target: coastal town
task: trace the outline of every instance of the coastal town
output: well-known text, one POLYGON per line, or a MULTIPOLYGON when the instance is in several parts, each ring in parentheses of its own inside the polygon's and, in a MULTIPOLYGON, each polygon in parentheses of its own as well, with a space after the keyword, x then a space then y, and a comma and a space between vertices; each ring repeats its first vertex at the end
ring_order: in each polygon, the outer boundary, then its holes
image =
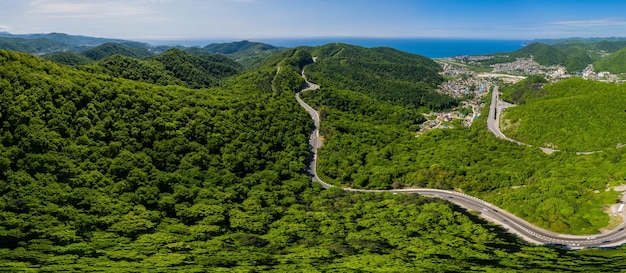
POLYGON ((491 60, 494 56, 456 56, 456 57, 436 59, 443 69, 440 73, 446 80, 436 91, 459 99, 459 106, 451 111, 443 112, 432 112, 425 114, 427 121, 422 124, 417 135, 433 129, 455 128, 461 126, 470 127, 475 119, 481 116, 482 111, 485 106, 483 99, 495 83, 504 84, 513 84, 531 75, 545 75, 546 79, 553 82, 572 77, 578 77, 591 80, 616 83, 623 82, 618 75, 605 71, 596 71, 592 63, 581 71, 572 72, 560 65, 545 66, 540 64, 531 56, 527 58, 517 58, 512 61, 492 64, 485 70, 490 72, 477 72, 475 67, 484 67, 483 62, 491 60))
POLYGON ((461 65, 452 64, 447 62, 439 62, 443 69, 441 73, 448 80, 439 87, 438 92, 451 96, 460 100, 459 106, 452 111, 446 112, 431 112, 426 115, 427 121, 421 125, 418 134, 434 129, 438 129, 452 128, 460 126, 469 127, 476 118, 480 117, 484 103, 482 99, 488 93, 491 82, 486 78, 477 77, 478 74, 461 65))

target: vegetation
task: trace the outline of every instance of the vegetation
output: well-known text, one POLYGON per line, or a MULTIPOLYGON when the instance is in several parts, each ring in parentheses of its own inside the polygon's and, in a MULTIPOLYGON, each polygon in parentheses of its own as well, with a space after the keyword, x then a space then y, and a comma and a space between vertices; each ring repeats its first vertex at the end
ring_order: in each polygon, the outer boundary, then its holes
POLYGON ((143 43, 125 40, 93 37, 78 35, 71 35, 63 33, 56 33, 34 34, 12 34, 5 32, 0 32, 0 37, 15 39, 40 40, 45 40, 52 41, 74 47, 91 47, 100 45, 106 43, 115 43, 124 44, 131 47, 145 47, 149 45, 143 43))
POLYGON ((480 62, 484 65, 489 65, 497 63, 501 63, 512 62, 519 58, 531 58, 538 63, 545 66, 560 65, 565 67, 568 71, 573 72, 580 71, 590 64, 594 62, 590 54, 591 49, 589 47, 586 43, 582 43, 565 42, 553 45, 549 45, 542 43, 536 42, 528 45, 516 51, 505 54, 507 55, 499 54, 496 55, 491 59, 480 62))
POLYGON ((590 64, 594 62, 590 56, 587 51, 581 48, 573 48, 566 53, 568 53, 568 57, 564 64, 565 68, 571 73, 579 72, 586 68, 590 64))
POLYGON ((81 54, 90 59, 96 61, 115 55, 120 55, 128 57, 137 58, 147 57, 153 55, 146 49, 142 49, 134 48, 122 44, 112 43, 106 43, 99 46, 92 48, 81 53, 81 54))
POLYGON ((542 65, 547 66, 560 64, 564 64, 567 59, 567 55, 560 50, 554 47, 541 43, 532 43, 512 53, 510 57, 521 58, 528 58, 532 56, 535 61, 542 65))
MULTIPOLYGON (((300 70, 311 62, 310 47, 282 51, 260 68, 220 80, 215 88, 194 89, 173 85, 165 86, 115 77, 102 71, 62 66, 25 54, 0 50, 0 258, 0 270, 56 272, 237 272, 256 271, 285 272, 373 271, 418 272, 536 272, 553 271, 584 272, 620 270, 626 266, 625 248, 571 252, 555 247, 529 245, 448 202, 411 195, 347 193, 337 189, 323 190, 303 172, 310 155, 307 143, 312 122, 292 96, 303 85, 300 70)), ((471 193, 478 193, 535 222, 542 220, 554 230, 594 231, 607 219, 592 210, 616 194, 603 191, 608 177, 621 180, 625 175, 619 149, 588 157, 575 157, 564 154, 549 156, 535 150, 500 141, 480 128, 434 131, 415 138, 410 128, 422 119, 417 108, 374 98, 362 92, 327 89, 307 94, 308 98, 326 106, 323 128, 327 141, 322 151, 323 168, 330 168, 334 150, 341 150, 343 159, 354 162, 342 169, 358 168, 361 176, 366 170, 360 164, 367 165, 380 181, 387 175, 409 173, 403 183, 414 181, 436 187, 459 187, 471 193), (508 186, 527 182, 527 186, 514 190, 508 186), (352 150, 358 144, 363 151, 352 150), (599 195, 588 190, 599 189, 599 195)), ((123 57, 113 57, 113 62, 133 64, 141 71, 147 63, 134 63, 123 57)))
POLYGON ((31 53, 43 54, 44 53, 50 53, 65 50, 68 46, 62 43, 46 39, 32 39, 12 38, 0 37, 0 49, 10 50, 31 53))
POLYGON ((547 94, 546 90, 542 88, 547 84, 547 81, 543 75, 533 75, 512 85, 502 88, 500 98, 505 101, 515 104, 525 104, 529 100, 536 98, 541 98, 547 94))
POLYGON ((226 55, 247 52, 272 51, 280 49, 280 48, 270 45, 262 43, 247 41, 245 40, 243 41, 227 43, 221 43, 211 44, 206 46, 201 49, 207 53, 220 54, 224 54, 226 55))
POLYGON ((242 66, 236 62, 224 56, 216 54, 209 54, 193 55, 185 52, 179 49, 171 49, 163 53, 149 59, 160 63, 178 79, 183 80, 190 88, 199 88, 216 86, 221 79, 238 74, 242 70, 242 66))
POLYGON ((94 61, 79 53, 67 52, 59 52, 46 55, 45 54, 44 58, 54 62, 62 65, 75 66, 84 65, 89 64, 94 62, 94 61))
POLYGON ((216 54, 223 54, 243 65, 244 68, 248 70, 262 67, 265 59, 285 49, 262 43, 246 41, 238 41, 240 42, 210 44, 198 50, 201 52, 216 54))
POLYGON ((437 63, 425 57, 407 53, 388 48, 378 48, 368 49, 361 47, 343 44, 329 44, 312 50, 311 54, 317 57, 317 62, 307 68, 307 75, 312 81, 327 87, 354 91, 363 93, 380 100, 393 102, 402 105, 410 105, 414 107, 427 107, 434 110, 447 109, 455 106, 459 103, 450 97, 434 92, 435 87, 444 80, 438 73, 442 69, 437 63))
MULTIPOLYGON (((459 190, 485 199, 539 226, 559 232, 585 234, 594 233, 608 223, 609 218, 602 210, 605 204, 614 203, 618 193, 606 189, 607 184, 620 185, 626 174, 623 170, 626 163, 622 158, 623 150, 613 150, 585 157, 568 154, 547 155, 536 148, 526 147, 497 139, 484 128, 487 115, 481 116, 470 129, 461 128, 429 131, 416 138, 414 130, 407 121, 412 119, 392 118, 380 121, 378 115, 388 107, 373 99, 352 99, 351 91, 323 90, 304 93, 305 99, 317 106, 322 117, 321 132, 324 139, 324 145, 319 152, 318 174, 327 182, 350 187, 380 189, 411 187, 426 187, 459 190), (341 99, 326 100, 328 93, 337 93, 341 99), (345 105, 344 100, 350 100, 353 106, 346 110, 339 105, 345 105), (381 109, 376 112, 368 112, 360 109, 381 109)), ((404 115, 411 116, 407 108, 404 115)))
POLYGON ((594 63, 594 69, 597 71, 608 71, 612 73, 617 74, 626 73, 626 66, 623 64, 626 63, 626 48, 620 50, 607 56, 594 63))
POLYGON ((510 126, 505 126, 503 131, 506 135, 523 142, 541 146, 547 146, 568 151, 592 151, 608 149, 626 141, 626 133, 623 129, 626 124, 626 112, 624 107, 626 99, 624 86, 577 79, 571 79, 558 82, 544 87, 546 94, 543 98, 535 99, 529 99, 525 105, 507 109, 503 117, 510 126))
POLYGON ((113 55, 102 60, 91 66, 80 68, 95 73, 97 72, 112 76, 155 84, 162 85, 175 85, 186 86, 186 83, 175 77, 173 72, 166 69, 163 64, 152 60, 144 60, 117 55, 113 55))

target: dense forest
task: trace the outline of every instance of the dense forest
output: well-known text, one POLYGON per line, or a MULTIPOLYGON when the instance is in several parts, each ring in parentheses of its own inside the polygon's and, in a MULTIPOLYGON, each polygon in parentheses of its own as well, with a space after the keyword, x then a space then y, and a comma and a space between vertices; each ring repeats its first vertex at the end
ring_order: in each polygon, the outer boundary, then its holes
MULTIPOLYGON (((623 85, 610 84, 574 78, 543 86, 538 90, 546 95, 539 98, 528 98, 525 104, 507 109, 503 116, 503 131, 506 135, 523 142, 535 145, 577 152, 604 150, 608 148, 614 148, 621 143, 626 143, 626 133, 623 129, 626 125, 626 113, 624 105, 626 105, 626 90, 623 85)), ((538 94, 537 91, 528 93, 538 94)))
POLYGON ((144 48, 139 49, 117 43, 106 43, 99 46, 91 48, 81 53, 81 54, 90 59, 96 61, 115 55, 120 55, 128 57, 139 58, 148 57, 153 55, 150 51, 144 48))
POLYGON ((314 82, 326 87, 333 87, 339 89, 349 89, 353 91, 360 92, 381 100, 393 102, 399 105, 409 105, 413 107, 425 107, 435 110, 450 108, 455 106, 459 103, 450 97, 438 93, 433 90, 444 80, 439 74, 441 67, 433 61, 428 58, 403 52, 388 48, 374 48, 370 49, 344 44, 330 44, 313 49, 311 54, 317 57, 317 63, 307 68, 307 76, 314 82))
POLYGON ((318 175, 326 182, 357 188, 383 189, 409 187, 425 187, 460 190, 475 196, 479 196, 544 228, 563 233, 591 234, 606 226, 610 219, 603 211, 604 204, 613 204, 619 193, 607 189, 607 185, 617 186, 622 184, 626 174, 622 157, 624 150, 609 149, 604 153, 581 157, 565 153, 547 155, 536 148, 526 147, 498 139, 486 130, 486 115, 481 116, 472 128, 461 128, 430 131, 417 137, 410 121, 417 118, 409 110, 397 111, 371 98, 360 98, 352 96, 352 92, 322 88, 318 91, 308 92, 302 96, 319 110, 322 118, 321 133, 325 142, 319 153, 318 175), (396 112, 407 118, 397 118, 381 119, 378 114, 390 111, 396 112), (338 99, 329 100, 327 93, 337 93, 338 99), (345 108, 345 101, 352 101, 350 108, 345 108), (375 107, 379 111, 367 111, 375 107))
POLYGON ((626 66, 623 64, 626 63, 626 48, 623 48, 601 59, 594 64, 594 68, 598 71, 607 71, 618 74, 622 73, 626 73, 626 66))
MULTIPOLYGON (((530 245, 466 211, 444 201, 412 195, 343 192, 339 189, 322 190, 304 171, 310 156, 308 141, 312 121, 292 95, 302 87, 301 68, 314 68, 310 47, 282 51, 258 69, 220 79, 215 87, 193 89, 175 84, 163 85, 126 79, 99 71, 63 66, 26 54, 0 50, 0 270, 55 272, 266 272, 541 272, 550 271, 573 272, 617 271, 626 267, 625 249, 567 251, 558 247, 530 245)), ((457 187, 490 199, 535 222, 572 224, 570 228, 550 227, 555 230, 594 231, 607 221, 592 210, 615 196, 612 192, 590 193, 588 189, 604 189, 607 176, 624 177, 620 150, 589 157, 572 157, 562 153, 549 157, 537 151, 497 141, 481 128, 435 131, 416 138, 411 132, 423 118, 415 106, 406 106, 358 92, 327 88, 307 94, 307 98, 326 108, 323 129, 328 137, 322 155, 324 169, 330 170, 333 161, 350 160, 352 165, 337 164, 338 173, 370 166, 378 184, 358 182, 364 187, 382 187, 403 172, 411 174, 401 183, 444 188, 457 187), (556 183, 586 176, 586 181, 574 184, 556 183), (569 205, 573 213, 585 216, 564 215, 564 203, 569 205), (586 164, 595 168, 584 175, 579 168, 586 164), (527 187, 514 190, 508 186, 528 183, 527 187), (547 190, 554 194, 545 202, 539 201, 548 195, 547 190)))
POLYGON ((578 43, 561 43, 553 45, 550 45, 538 42, 534 42, 516 51, 504 54, 502 53, 494 54, 492 59, 481 61, 482 65, 489 65, 499 63, 512 62, 519 58, 531 58, 538 63, 544 66, 560 65, 565 67, 569 71, 573 73, 582 71, 586 66, 595 62, 590 53, 590 46, 583 46, 578 43))
POLYGON ((548 82, 543 75, 532 75, 523 80, 511 85, 503 87, 501 90, 501 94, 500 98, 505 101, 515 104, 525 104, 527 100, 529 100, 542 97, 546 95, 547 91, 543 88, 548 82))

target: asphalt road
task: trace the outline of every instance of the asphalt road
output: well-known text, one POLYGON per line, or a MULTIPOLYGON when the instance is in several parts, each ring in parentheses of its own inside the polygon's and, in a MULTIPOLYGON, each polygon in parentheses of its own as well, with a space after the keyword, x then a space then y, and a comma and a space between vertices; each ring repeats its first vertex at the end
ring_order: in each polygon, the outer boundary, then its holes
MULTIPOLYGON (((541 149, 544 153, 549 154, 560 151, 555 149, 544 147, 535 146, 525 143, 516 140, 508 137, 502 133, 499 127, 499 118, 503 109, 512 105, 504 102, 499 99, 499 95, 498 86, 494 86, 492 93, 492 98, 490 106, 489 115, 487 123, 488 128, 496 137, 525 146, 534 147, 541 149)), ((603 151, 589 151, 587 152, 575 152, 575 154, 580 155, 589 155, 595 153, 599 153, 603 151)))
POLYGON ((314 122, 314 126, 309 141, 310 146, 311 144, 312 159, 310 163, 309 169, 309 173, 311 174, 313 182, 317 182, 324 188, 329 188, 333 186, 324 182, 318 177, 316 169, 318 155, 317 151, 322 145, 322 141, 319 134, 320 121, 320 117, 318 112, 300 98, 300 93, 311 90, 316 90, 321 87, 308 81, 305 75, 303 69, 302 76, 306 82, 307 86, 295 95, 296 99, 301 106, 309 113, 314 122))
MULTIPOLYGON (((478 212, 481 217, 493 223, 500 225, 508 231, 531 243, 538 244, 548 244, 561 245, 573 249, 596 247, 615 247, 626 243, 626 220, 614 229, 600 234, 580 236, 554 233, 535 226, 512 214, 483 200, 458 192, 434 189, 421 188, 385 190, 367 190, 347 188, 341 188, 346 191, 357 192, 369 192, 415 194, 443 199, 470 210, 478 212)), ((319 89, 319 85, 311 83, 307 80, 303 70, 302 75, 308 85, 295 95, 297 101, 311 116, 314 121, 314 127, 309 141, 311 145, 313 157, 310 164, 309 171, 312 177, 312 181, 319 183, 322 187, 327 189, 334 186, 324 182, 318 177, 316 169, 317 161, 317 150, 321 147, 322 142, 319 136, 320 117, 318 112, 302 100, 299 96, 300 92, 319 89)), ((518 142, 508 138, 501 133, 497 124, 497 105, 498 87, 495 86, 492 95, 492 102, 490 107, 488 128, 497 136, 514 142, 518 142)))

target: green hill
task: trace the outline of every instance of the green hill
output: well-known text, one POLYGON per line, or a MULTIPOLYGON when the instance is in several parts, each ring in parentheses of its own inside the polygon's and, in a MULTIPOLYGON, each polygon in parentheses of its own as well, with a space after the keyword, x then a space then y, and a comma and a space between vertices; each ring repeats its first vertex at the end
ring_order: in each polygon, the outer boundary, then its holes
POLYGON ((540 64, 546 66, 561 64, 565 64, 567 60, 567 55, 560 50, 552 46, 546 44, 540 43, 532 43, 518 50, 511 53, 510 56, 516 58, 528 58, 533 55, 534 60, 540 64))
POLYGON ((594 63, 594 67, 596 71, 608 71, 615 74, 626 73, 626 48, 623 48, 605 57, 594 63))
POLYGON ((178 85, 185 86, 185 83, 181 80, 176 78, 172 72, 167 70, 164 65, 156 61, 143 60, 119 55, 112 55, 114 56, 107 57, 99 61, 92 66, 86 69, 92 72, 98 72, 117 77, 138 81, 162 85, 178 85))
POLYGON ((78 35, 71 35, 63 33, 48 33, 26 34, 13 34, 5 32, 0 32, 0 37, 13 38, 25 39, 32 40, 41 39, 45 39, 61 43, 67 45, 78 47, 89 47, 98 46, 107 43, 117 43, 130 45, 135 46, 142 45, 142 47, 147 47, 147 44, 126 40, 94 37, 78 35))
POLYGON ((621 49, 626 48, 626 41, 601 41, 596 43, 595 48, 595 49, 599 50, 603 50, 608 52, 611 53, 615 52, 621 49))
POLYGON ((268 57, 285 49, 262 43, 246 41, 226 43, 211 44, 197 50, 200 52, 215 54, 223 54, 233 59, 243 65, 247 69, 257 68, 261 66, 268 57))
POLYGON ((571 151, 581 152, 601 150, 614 147, 619 143, 626 143, 626 133, 623 129, 626 124, 626 112, 624 106, 626 102, 626 90, 623 86, 576 79, 571 79, 544 86, 546 95, 540 98, 528 99, 525 104, 507 109, 503 117, 503 131, 507 136, 529 144, 571 151))
POLYGON ((59 64, 72 66, 83 65, 89 64, 94 62, 94 61, 79 53, 67 52, 59 52, 50 54, 44 56, 44 58, 52 61, 59 64))
POLYGON ((568 56, 564 64, 565 68, 570 72, 577 72, 581 71, 594 62, 593 60, 587 52, 587 51, 580 47, 576 47, 568 50, 566 52, 568 56))
POLYGON ((454 106, 457 102, 453 99, 435 92, 434 88, 444 80, 438 73, 442 69, 437 63, 425 57, 404 52, 389 48, 374 48, 370 49, 362 47, 336 43, 313 48, 310 53, 317 58, 317 62, 307 67, 307 76, 314 82, 326 87, 350 90, 363 93, 375 98, 400 104, 412 105, 416 107, 424 106, 434 109, 441 109, 454 106))
POLYGON ((115 55, 120 55, 128 57, 137 58, 142 58, 154 55, 146 49, 134 48, 126 45, 115 43, 106 43, 98 46, 87 50, 81 53, 88 58, 96 61, 115 55))
POLYGON ((545 96, 548 93, 543 88, 547 83, 547 81, 543 75, 533 75, 512 85, 501 88, 501 98, 506 101, 515 104, 525 104, 526 101, 545 96))
POLYGON ((181 80, 191 87, 196 88, 208 87, 217 85, 220 80, 227 77, 235 75, 241 72, 243 68, 240 64, 224 56, 216 54, 205 54, 195 55, 187 53, 179 49, 171 49, 161 54, 149 59, 160 63, 177 78, 181 80))
MULTIPOLYGON (((291 51, 273 65, 269 65, 227 79, 222 87, 198 90, 177 86, 154 85, 58 65, 31 55, 0 51, 0 265, 4 271, 81 272, 306 272, 359 271, 434 272, 498 271, 518 272, 547 271, 616 272, 626 265, 624 248, 569 252, 557 247, 531 245, 445 201, 407 194, 351 193, 335 188, 323 191, 304 171, 310 155, 308 141, 312 123, 308 114, 297 104, 292 94, 301 88, 300 69, 310 55, 304 47, 291 51)), ((555 179, 539 179, 515 191, 505 184, 491 198, 519 197, 519 191, 533 193, 510 206, 537 209, 535 215, 586 225, 589 220, 580 213, 610 194, 582 190, 596 182, 592 176, 601 169, 604 178, 598 187, 606 187, 606 176, 614 175, 600 158, 591 156, 593 167, 585 170, 586 180, 562 187, 563 175, 573 173, 569 167, 579 165, 575 158, 551 157, 511 144, 505 144, 481 131, 452 130, 388 140, 363 135, 376 150, 343 153, 343 160, 359 159, 364 165, 404 160, 401 170, 419 173, 415 183, 468 183, 459 177, 477 175, 477 187, 511 182, 504 178, 525 179, 542 178, 543 170, 534 171, 528 164, 562 166, 549 172, 555 179), (564 203, 543 197, 553 190, 564 203), (399 141, 409 139, 414 146, 398 146, 399 141), (576 207, 562 208, 572 199, 576 207), (457 166, 458 172, 447 171, 448 166, 457 166), (418 169, 417 165, 428 165, 427 171, 418 169), (558 218, 571 209, 573 214, 558 218)), ((340 91, 336 97, 371 105, 365 114, 414 114, 414 109, 402 109, 391 103, 380 104, 360 92, 340 91)), ((379 127, 393 128, 400 120, 390 116, 367 128, 380 134, 379 127)), ((397 173, 373 169, 378 180, 397 173)), ((338 118, 343 130, 360 128, 338 118)), ((345 116, 358 121, 362 116, 345 116)))
POLYGON ((243 41, 234 42, 228 43, 221 43, 211 44, 206 46, 201 49, 207 53, 220 54, 226 54, 224 55, 248 52, 275 51, 281 48, 270 45, 262 43, 243 40, 243 41))
POLYGON ((47 39, 42 38, 32 39, 14 38, 0 37, 0 49, 10 50, 28 53, 39 54, 44 54, 61 51, 68 50, 72 50, 74 47, 63 43, 47 39))

